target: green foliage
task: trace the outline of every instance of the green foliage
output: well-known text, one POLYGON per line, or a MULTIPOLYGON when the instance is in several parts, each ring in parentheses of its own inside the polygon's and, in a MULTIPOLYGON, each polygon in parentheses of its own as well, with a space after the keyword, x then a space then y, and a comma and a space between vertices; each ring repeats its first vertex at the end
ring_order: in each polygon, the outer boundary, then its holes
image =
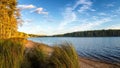
POLYGON ((48 37, 45 35, 40 35, 32 34, 28 34, 29 37, 48 37))
POLYGON ((120 30, 96 30, 92 31, 85 31, 77 32, 69 33, 61 35, 55 35, 52 37, 116 37, 120 36, 120 30))
POLYGON ((13 40, 0 40, 0 68, 20 68, 21 63, 23 59, 24 47, 22 44, 23 43, 15 42, 11 41, 13 40))

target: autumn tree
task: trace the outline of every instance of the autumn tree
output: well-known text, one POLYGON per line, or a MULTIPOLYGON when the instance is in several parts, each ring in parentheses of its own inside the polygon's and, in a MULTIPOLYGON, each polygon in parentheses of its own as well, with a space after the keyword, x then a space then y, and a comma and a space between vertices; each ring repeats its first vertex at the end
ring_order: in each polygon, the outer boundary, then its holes
POLYGON ((0 0, 0 39, 9 38, 12 36, 14 36, 17 31, 17 25, 18 27, 17 19, 19 19, 19 15, 20 17, 19 11, 16 6, 17 6, 17 1, 15 0, 0 0))

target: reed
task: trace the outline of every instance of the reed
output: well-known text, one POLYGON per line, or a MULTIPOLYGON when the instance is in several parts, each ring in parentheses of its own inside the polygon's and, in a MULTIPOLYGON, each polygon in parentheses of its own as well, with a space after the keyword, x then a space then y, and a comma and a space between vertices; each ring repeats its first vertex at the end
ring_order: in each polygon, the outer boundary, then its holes
POLYGON ((22 43, 17 42, 13 42, 13 41, 9 39, 10 40, 0 40, 0 68, 20 68, 21 64, 23 60, 24 47, 22 43))
MULTIPOLYGON (((48 60, 48 55, 45 54, 39 47, 40 46, 35 46, 35 47, 30 49, 26 49, 27 53, 25 53, 24 57, 24 61, 21 68, 48 68, 46 67, 48 62, 47 58, 48 60)), ((37 43, 37 45, 38 45, 38 44, 37 43)))
MULTIPOLYGON (((72 44, 68 43, 63 43, 63 44, 52 47, 54 48, 54 51, 51 57, 50 58, 50 63, 51 61, 54 66, 54 68, 79 68, 79 63, 78 59, 79 61, 78 55, 75 49, 72 44)), ((52 68, 52 67, 51 66, 51 68, 52 68)))
POLYGON ((20 42, 9 39, 10 40, 0 40, 0 68, 79 68, 79 63, 78 61, 79 59, 76 51, 72 44, 68 43, 64 43, 59 45, 56 45, 52 47, 53 51, 51 54, 45 53, 40 46, 44 47, 42 46, 45 44, 36 44, 36 46, 30 49, 28 47, 28 49, 24 47, 23 43, 20 43, 20 42))
POLYGON ((68 43, 63 43, 65 44, 57 45, 53 46, 53 50, 54 50, 51 55, 47 55, 40 49, 38 48, 40 47, 35 47, 35 48, 30 50, 29 53, 26 54, 27 63, 23 63, 26 64, 28 65, 26 66, 25 64, 24 67, 25 68, 29 66, 31 67, 29 68, 79 68, 79 62, 78 61, 79 59, 76 51, 72 44, 68 43))

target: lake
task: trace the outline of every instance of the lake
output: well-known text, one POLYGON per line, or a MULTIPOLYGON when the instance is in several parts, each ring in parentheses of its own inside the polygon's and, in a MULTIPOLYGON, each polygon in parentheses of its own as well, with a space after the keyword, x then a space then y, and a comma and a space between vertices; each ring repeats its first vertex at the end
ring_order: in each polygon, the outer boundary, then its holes
POLYGON ((36 38, 30 38, 28 39, 36 42, 38 42, 48 44, 50 46, 52 46, 56 44, 60 44, 64 42, 68 42, 73 44, 76 49, 78 53, 81 57, 84 57, 100 61, 103 61, 113 63, 120 63, 120 37, 40 37, 36 38))

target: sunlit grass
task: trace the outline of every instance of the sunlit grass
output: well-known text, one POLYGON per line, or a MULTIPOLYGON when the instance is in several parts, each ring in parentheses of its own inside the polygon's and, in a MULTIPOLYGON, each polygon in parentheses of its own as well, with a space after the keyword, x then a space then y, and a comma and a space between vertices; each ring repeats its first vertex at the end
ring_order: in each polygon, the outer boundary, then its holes
POLYGON ((53 65, 54 63, 55 68, 79 68, 78 56, 76 51, 74 47, 73 48, 72 44, 66 43, 52 47, 54 48, 54 51, 51 57, 50 58, 50 59, 52 63, 53 65))
POLYGON ((44 47, 42 46, 45 44, 38 44, 37 42, 36 46, 30 49, 25 49, 23 43, 19 43, 23 40, 21 39, 18 40, 20 41, 16 41, 16 39, 12 39, 7 40, 0 40, 0 68, 79 68, 78 56, 77 53, 72 45, 68 43, 65 43, 60 45, 56 45, 52 47, 53 51, 54 52, 50 52, 52 53, 50 54, 43 52, 43 51, 40 46, 44 47))
POLYGON ((48 56, 40 49, 39 48, 37 45, 36 47, 35 47, 31 49, 29 49, 25 50, 29 52, 25 53, 24 57, 24 61, 22 65, 22 68, 48 68, 46 67, 45 67, 48 61, 47 62, 48 57, 47 59, 48 56))
POLYGON ((53 49, 54 50, 52 54, 51 55, 47 55, 43 52, 42 51, 42 50, 38 48, 40 47, 35 47, 35 48, 30 50, 30 52, 26 54, 26 59, 27 59, 25 64, 26 64, 28 65, 23 65, 23 68, 25 68, 30 66, 30 68, 79 68, 78 56, 77 53, 74 48, 71 44, 65 43, 66 44, 58 45, 54 46, 53 49))
POLYGON ((21 63, 23 60, 24 46, 21 44, 23 43, 15 42, 14 41, 9 39, 10 40, 0 40, 0 68, 20 68, 21 64, 21 63))

